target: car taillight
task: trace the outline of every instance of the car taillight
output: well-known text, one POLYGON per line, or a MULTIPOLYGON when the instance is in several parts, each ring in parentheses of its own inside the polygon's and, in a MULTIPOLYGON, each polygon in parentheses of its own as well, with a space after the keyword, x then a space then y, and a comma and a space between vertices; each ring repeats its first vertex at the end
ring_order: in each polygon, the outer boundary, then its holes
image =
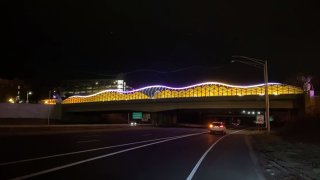
POLYGON ((212 128, 214 126, 211 124, 210 123, 209 128, 212 128))
POLYGON ((220 128, 223 128, 225 126, 221 125, 220 124, 220 128))

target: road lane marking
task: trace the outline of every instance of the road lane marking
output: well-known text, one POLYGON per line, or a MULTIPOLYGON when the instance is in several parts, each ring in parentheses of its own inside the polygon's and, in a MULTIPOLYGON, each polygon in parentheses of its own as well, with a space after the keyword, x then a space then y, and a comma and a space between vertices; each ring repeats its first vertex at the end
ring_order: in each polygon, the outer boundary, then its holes
POLYGON ((232 134, 234 134, 238 132, 245 130, 243 129, 244 130, 239 130, 226 135, 220 138, 208 148, 206 152, 204 153, 195 166, 187 178, 187 180, 191 180, 198 169, 202 162, 206 156, 217 143, 224 138, 232 134))
POLYGON ((179 136, 177 137, 166 139, 151 143, 138 146, 122 150, 107 154, 98 156, 80 161, 78 161, 73 163, 67 164, 49 169, 41 171, 35 173, 29 174, 19 177, 13 178, 13 180, 20 180, 29 178, 45 174, 59 170, 74 166, 88 162, 100 159, 111 156, 126 152, 131 151, 137 149, 143 148, 149 146, 166 142, 187 137, 194 136, 206 133, 209 133, 207 132, 200 132, 202 133, 197 133, 179 136))
POLYGON ((88 143, 95 142, 99 142, 101 140, 94 139, 92 140, 78 141, 76 142, 79 143, 88 143))
POLYGON ((172 136, 170 137, 160 138, 148 140, 135 142, 123 144, 115 145, 111 146, 107 146, 99 148, 89 149, 87 150, 77 151, 66 153, 59 154, 47 156, 38 157, 34 158, 25 159, 21 160, 13 161, 8 162, 0 163, 0 166, 4 166, 9 165, 21 163, 33 161, 46 159, 58 157, 70 155, 78 154, 95 151, 101 150, 114 148, 119 147, 127 146, 137 144, 149 142, 160 140, 168 139, 178 137, 180 136, 172 136))
POLYGON ((125 146, 131 145, 148 142, 154 141, 171 138, 172 137, 167 137, 165 138, 161 138, 149 140, 136 142, 123 144, 111 146, 109 146, 98 148, 85 150, 72 152, 60 154, 53 155, 49 156, 45 156, 36 158, 33 158, 21 160, 8 162, 4 163, 0 163, 0 166, 10 165, 20 163, 32 161, 38 160, 47 159, 51 158, 64 156, 77 154, 89 152, 101 150, 108 149, 125 146))

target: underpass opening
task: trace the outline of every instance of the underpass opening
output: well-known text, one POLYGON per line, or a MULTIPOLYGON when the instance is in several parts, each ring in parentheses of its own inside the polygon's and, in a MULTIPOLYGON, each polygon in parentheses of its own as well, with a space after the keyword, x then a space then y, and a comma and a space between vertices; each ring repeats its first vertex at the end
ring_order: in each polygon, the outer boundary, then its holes
MULTIPOLYGON (((264 116, 265 112, 264 109, 210 109, 202 110, 204 109, 199 110, 193 109, 195 110, 181 110, 177 111, 177 124, 184 124, 197 125, 208 126, 208 124, 214 121, 221 121, 225 123, 227 127, 242 126, 252 127, 257 126, 257 116, 264 116)), ((278 127, 283 125, 290 121, 294 121, 295 118, 298 117, 298 109, 273 109, 270 112, 270 123, 271 127, 278 127)), ((263 126, 265 127, 265 123, 263 126)))

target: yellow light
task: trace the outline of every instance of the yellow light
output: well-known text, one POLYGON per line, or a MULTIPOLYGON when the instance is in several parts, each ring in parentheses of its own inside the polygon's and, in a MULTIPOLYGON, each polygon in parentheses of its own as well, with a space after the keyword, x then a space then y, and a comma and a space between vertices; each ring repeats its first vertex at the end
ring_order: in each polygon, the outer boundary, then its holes
POLYGON ((213 125, 211 124, 210 123, 209 128, 213 128, 213 125))
POLYGON ((12 99, 11 97, 8 101, 8 102, 13 103, 14 103, 13 97, 12 99))
POLYGON ((40 103, 51 105, 57 104, 56 103, 55 99, 45 99, 40 101, 42 102, 40 103))
MULTIPOLYGON (((116 91, 101 91, 101 92, 85 96, 73 96, 68 98, 62 102, 63 104, 74 103, 79 103, 113 101, 129 100, 146 99, 152 99, 175 98, 203 97, 214 96, 238 96, 238 97, 250 95, 254 95, 265 96, 263 86, 237 86, 222 84, 217 85, 213 83, 204 83, 196 87, 192 86, 185 88, 159 90, 151 97, 142 92, 138 91, 127 93, 116 91)), ((284 85, 282 86, 276 84, 269 85, 269 90, 268 94, 270 95, 293 94, 299 94, 303 93, 303 90, 297 87, 284 85)), ((50 100, 48 103, 56 104, 50 100)), ((114 82, 117 84, 117 81, 114 82)))

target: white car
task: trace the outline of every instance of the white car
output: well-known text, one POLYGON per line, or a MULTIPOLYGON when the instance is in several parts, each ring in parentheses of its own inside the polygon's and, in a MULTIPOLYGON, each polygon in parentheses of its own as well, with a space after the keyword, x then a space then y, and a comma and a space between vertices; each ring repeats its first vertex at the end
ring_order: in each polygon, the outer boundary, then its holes
POLYGON ((213 122, 209 124, 209 129, 211 134, 219 133, 222 134, 226 134, 226 128, 223 122, 213 122))
POLYGON ((131 121, 130 124, 130 126, 137 126, 137 122, 133 121, 131 121))

